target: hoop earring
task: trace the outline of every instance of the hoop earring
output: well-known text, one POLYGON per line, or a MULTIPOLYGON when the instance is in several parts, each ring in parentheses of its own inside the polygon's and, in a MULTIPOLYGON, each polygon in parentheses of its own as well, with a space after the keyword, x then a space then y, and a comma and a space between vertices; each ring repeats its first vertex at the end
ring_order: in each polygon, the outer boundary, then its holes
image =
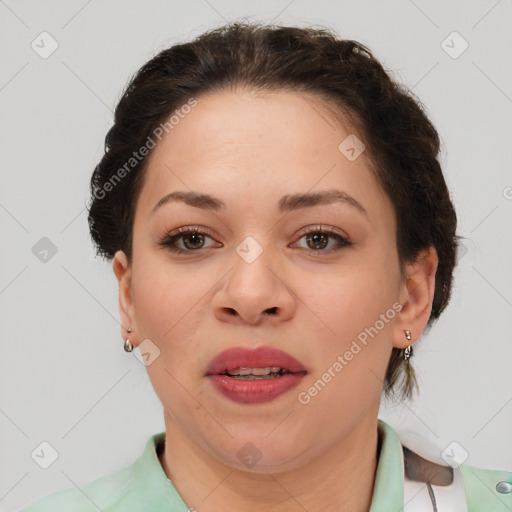
MULTIPOLYGON (((129 338, 127 338, 124 343, 124 350, 127 352, 132 352, 133 348, 134 348, 132 344, 130 342, 129 338)), ((131 327, 127 329, 128 334, 129 333, 133 333, 133 329, 131 327)))

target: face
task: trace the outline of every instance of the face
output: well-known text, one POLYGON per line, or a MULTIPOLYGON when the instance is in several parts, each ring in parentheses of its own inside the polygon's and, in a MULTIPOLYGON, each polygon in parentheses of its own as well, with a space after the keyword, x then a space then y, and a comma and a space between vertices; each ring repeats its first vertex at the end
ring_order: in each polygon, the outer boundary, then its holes
POLYGON ((396 245, 396 223, 392 204, 372 175, 365 151, 355 161, 350 150, 343 152, 338 147, 353 132, 347 123, 334 122, 318 97, 282 91, 263 96, 225 91, 197 97, 197 105, 173 127, 152 152, 144 184, 137 203, 133 231, 133 258, 130 266, 120 251, 113 262, 120 285, 120 306, 123 325, 133 327, 132 344, 147 343, 149 377, 163 405, 167 429, 200 452, 232 467, 242 467, 246 450, 261 457, 251 471, 298 468, 336 446, 370 420, 374 424, 391 349, 402 341, 407 288, 401 276, 396 245))

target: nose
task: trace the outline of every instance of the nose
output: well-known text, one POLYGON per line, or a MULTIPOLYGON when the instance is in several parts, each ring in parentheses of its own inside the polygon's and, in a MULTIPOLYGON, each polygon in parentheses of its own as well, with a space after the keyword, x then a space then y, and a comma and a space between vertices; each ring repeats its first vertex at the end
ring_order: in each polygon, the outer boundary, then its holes
POLYGON ((225 279, 222 287, 216 293, 212 301, 212 305, 216 318, 224 322, 257 325, 265 322, 276 323, 288 320, 294 315, 296 304, 295 296, 289 286, 283 273, 272 267, 271 263, 276 261, 271 249, 267 247, 255 261, 249 262, 245 260, 237 254, 234 255, 234 264, 225 279))

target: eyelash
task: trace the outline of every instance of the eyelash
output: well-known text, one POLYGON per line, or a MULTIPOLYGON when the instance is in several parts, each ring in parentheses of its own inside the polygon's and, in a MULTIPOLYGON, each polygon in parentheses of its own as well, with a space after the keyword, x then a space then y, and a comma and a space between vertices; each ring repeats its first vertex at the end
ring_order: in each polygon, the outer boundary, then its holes
MULTIPOLYGON (((204 248, 194 249, 181 249, 175 246, 176 241, 185 236, 191 234, 199 234, 207 236, 213 239, 212 233, 207 229, 197 226, 185 226, 177 229, 165 235, 159 240, 158 245, 166 248, 170 251, 176 254, 193 253, 201 250, 204 248)), ((317 253, 330 253, 353 245, 348 238, 341 235, 328 226, 317 225, 307 231, 303 232, 299 240, 309 234, 324 234, 337 240, 339 245, 336 247, 328 249, 307 249, 301 248, 302 250, 311 251, 317 253)))

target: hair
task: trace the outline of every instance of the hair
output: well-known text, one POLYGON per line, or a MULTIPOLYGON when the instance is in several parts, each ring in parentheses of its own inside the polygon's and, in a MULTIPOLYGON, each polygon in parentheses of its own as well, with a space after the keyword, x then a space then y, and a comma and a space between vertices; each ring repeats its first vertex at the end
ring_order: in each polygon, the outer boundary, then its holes
MULTIPOLYGON (((440 316, 450 298, 457 243, 456 216, 438 158, 440 143, 438 133, 426 114, 423 105, 409 90, 392 79, 368 48, 353 40, 339 40, 331 30, 236 22, 206 32, 190 42, 175 45, 162 51, 142 66, 130 80, 115 109, 114 124, 106 135, 104 155, 93 172, 90 184, 91 198, 88 211, 90 233, 99 255, 111 260, 117 250, 123 250, 131 263, 133 222, 136 204, 143 184, 148 156, 133 158, 137 150, 149 145, 158 129, 176 110, 200 95, 215 91, 244 89, 260 93, 284 90, 315 94, 327 107, 336 109, 342 119, 348 119, 365 145, 373 173, 393 204, 397 222, 397 250, 402 273, 405 262, 414 262, 422 250, 435 247, 438 257, 434 295, 428 325, 440 316)), ((402 349, 393 348, 383 388, 387 396, 396 394, 397 381, 401 382, 400 398, 411 397, 417 385, 416 377, 402 349)))

